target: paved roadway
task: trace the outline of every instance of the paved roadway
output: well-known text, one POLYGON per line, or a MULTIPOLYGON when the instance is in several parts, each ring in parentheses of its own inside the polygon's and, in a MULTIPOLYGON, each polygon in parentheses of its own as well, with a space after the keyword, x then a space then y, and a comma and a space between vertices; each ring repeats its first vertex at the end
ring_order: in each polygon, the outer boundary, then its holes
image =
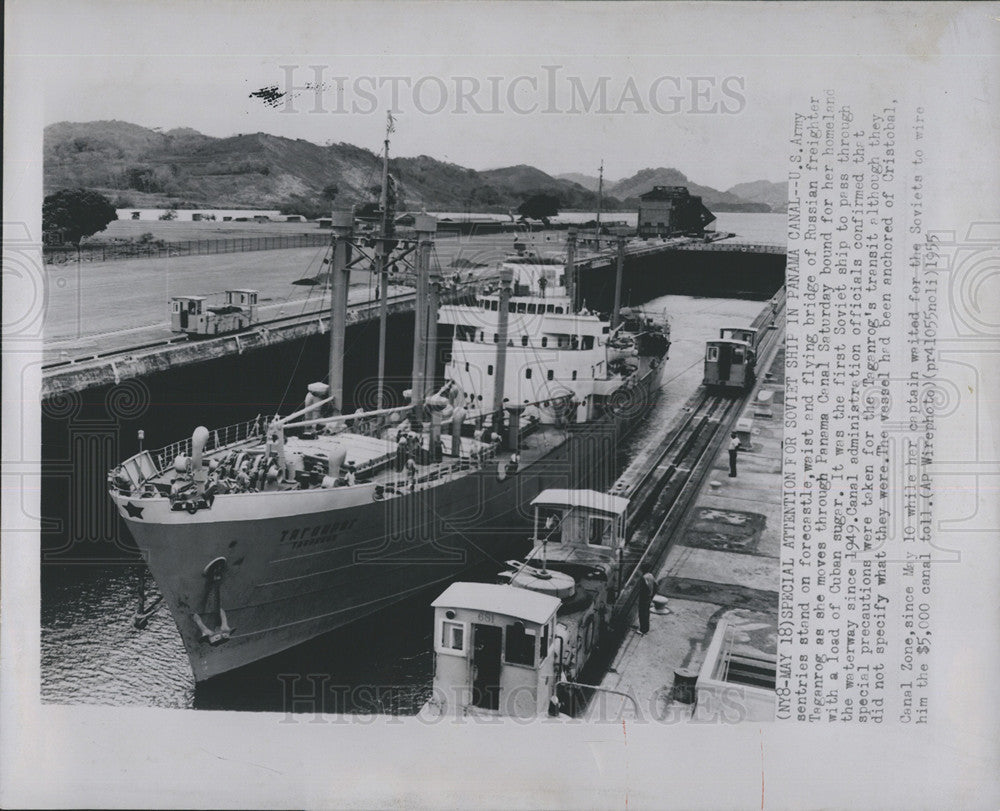
MULTIPOLYGON (((45 324, 45 355, 48 362, 147 343, 170 337, 168 302, 172 296, 215 294, 233 286, 260 290, 261 316, 265 319, 321 307, 322 288, 291 285, 293 280, 321 272, 326 248, 300 248, 175 258, 125 260, 109 262, 45 266, 47 297, 45 324)), ((441 237, 435 244, 436 258, 446 273, 456 259, 492 267, 513 249, 513 234, 472 237, 441 237)), ((352 272, 351 302, 370 300, 373 295, 372 275, 365 269, 352 272)), ((543 232, 521 237, 540 250, 560 250, 566 232, 543 232)), ((405 290, 390 288, 390 294, 405 290)))

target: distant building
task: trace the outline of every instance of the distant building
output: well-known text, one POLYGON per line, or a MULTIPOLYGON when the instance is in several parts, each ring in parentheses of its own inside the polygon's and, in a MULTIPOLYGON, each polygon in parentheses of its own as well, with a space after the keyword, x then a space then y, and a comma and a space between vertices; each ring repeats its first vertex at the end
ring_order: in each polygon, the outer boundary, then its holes
POLYGON ((244 221, 254 221, 258 217, 264 217, 259 222, 282 219, 282 213, 278 210, 211 209, 173 209, 157 208, 153 209, 121 208, 116 211, 120 220, 156 221, 168 211, 173 211, 177 222, 210 220, 229 221, 240 219, 244 221))
POLYGON ((642 238, 655 237, 667 237, 688 234, 701 234, 716 217, 703 205, 701 196, 692 196, 685 186, 654 186, 652 190, 640 195, 640 203, 638 215, 638 236, 642 238))

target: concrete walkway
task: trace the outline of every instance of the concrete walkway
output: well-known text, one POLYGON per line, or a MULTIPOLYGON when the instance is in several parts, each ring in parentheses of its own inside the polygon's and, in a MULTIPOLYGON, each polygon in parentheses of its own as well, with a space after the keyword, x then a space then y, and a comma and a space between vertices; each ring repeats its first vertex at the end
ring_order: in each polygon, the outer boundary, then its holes
MULTIPOLYGON (((664 723, 690 719, 693 707, 674 698, 675 671, 681 671, 693 678, 700 670, 720 619, 726 618, 741 649, 773 656, 776 650, 782 488, 781 455, 783 412, 784 353, 780 348, 771 363, 770 376, 757 387, 775 391, 770 409, 756 409, 756 391, 740 416, 753 418, 749 439, 739 453, 736 478, 729 478, 728 441, 723 443, 696 501, 685 516, 656 575, 660 594, 669 598, 665 613, 652 612, 649 634, 639 635, 636 617, 601 687, 631 695, 633 702, 613 694, 597 694, 589 707, 588 720, 636 719, 664 723)), ((761 720, 759 709, 736 706, 718 721, 761 720)))

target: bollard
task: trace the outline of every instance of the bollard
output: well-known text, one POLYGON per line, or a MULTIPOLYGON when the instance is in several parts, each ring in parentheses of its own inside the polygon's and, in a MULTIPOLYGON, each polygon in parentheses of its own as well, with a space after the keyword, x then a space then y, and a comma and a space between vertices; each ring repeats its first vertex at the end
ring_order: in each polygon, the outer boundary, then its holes
POLYGON ((695 704, 696 700, 696 689, 698 673, 690 669, 683 668, 674 670, 674 681, 671 696, 672 700, 686 704, 695 704))

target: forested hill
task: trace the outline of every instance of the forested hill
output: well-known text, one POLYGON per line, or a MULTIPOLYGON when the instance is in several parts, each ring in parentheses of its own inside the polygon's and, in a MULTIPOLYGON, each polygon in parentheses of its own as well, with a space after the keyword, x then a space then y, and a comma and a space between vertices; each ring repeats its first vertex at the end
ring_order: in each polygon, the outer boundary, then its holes
MULTIPOLYGON (((152 129, 121 121, 98 121, 82 123, 61 122, 47 127, 44 134, 44 185, 46 195, 61 188, 84 187, 101 191, 121 207, 158 207, 273 208, 315 216, 329 209, 332 202, 343 206, 373 201, 380 178, 380 158, 372 151, 347 143, 323 145, 261 133, 243 134, 222 138, 207 136, 188 128, 168 130, 152 129)), ((423 156, 390 159, 390 171, 397 180, 402 207, 458 211, 508 211, 535 194, 555 195, 562 209, 595 209, 597 193, 570 179, 558 178, 526 165, 479 171, 423 156)), ((623 199, 645 191, 640 173, 637 180, 618 189, 605 187, 604 209, 620 208, 623 199)), ((711 207, 721 192, 687 183, 694 195, 707 191, 705 202, 711 207)), ((650 189, 664 173, 679 172, 646 169, 650 189)), ((731 195, 737 206, 748 201, 731 195)))

